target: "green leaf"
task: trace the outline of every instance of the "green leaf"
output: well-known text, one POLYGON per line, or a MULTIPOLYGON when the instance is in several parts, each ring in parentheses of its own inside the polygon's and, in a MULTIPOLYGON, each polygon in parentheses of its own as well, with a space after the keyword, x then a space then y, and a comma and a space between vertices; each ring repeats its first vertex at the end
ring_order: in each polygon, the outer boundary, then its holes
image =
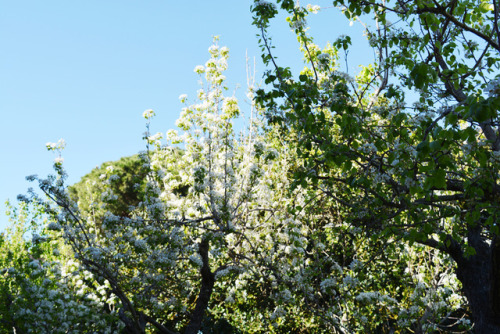
POLYGON ((488 159, 484 151, 480 150, 479 150, 477 151, 476 152, 475 157, 479 162, 481 167, 486 167, 488 159))
POLYGON ((433 228, 432 224, 428 223, 426 224, 425 224, 423 228, 423 232, 426 234, 431 234, 434 230, 434 226, 433 228))
POLYGON ((394 88, 393 86, 390 86, 386 94, 387 99, 388 98, 391 98, 395 96, 397 96, 397 92, 394 88))
POLYGON ((437 73, 434 68, 425 63, 417 63, 413 68, 410 73, 410 77, 412 80, 416 88, 423 89, 429 84, 427 83, 432 83, 436 82, 437 78, 437 73))
POLYGON ((472 114, 474 117, 478 122, 482 122, 487 121, 490 117, 490 109, 488 105, 481 103, 476 103, 471 106, 471 110, 472 114))
POLYGON ((466 140, 470 142, 474 142, 476 138, 477 133, 475 129, 471 127, 469 127, 463 131, 463 140, 466 140))
POLYGON ((430 149, 433 151, 439 151, 441 147, 441 142, 439 141, 432 141, 429 145, 430 149))
POLYGON ((476 251, 475 250, 472 246, 468 245, 465 248, 464 252, 464 256, 467 258, 471 257, 472 256, 476 255, 476 251))
POLYGON ((428 155, 430 151, 429 144, 429 142, 428 141, 424 141, 417 145, 416 149, 418 153, 419 156, 422 157, 428 155))
POLYGON ((438 169, 433 172, 431 177, 427 179, 431 188, 444 189, 446 189, 446 173, 443 169, 438 169))
POLYGON ((446 181, 446 174, 445 170, 440 169, 436 171, 434 176, 435 178, 435 183, 436 187, 444 189, 446 189, 447 186, 446 181))
POLYGON ((480 11, 480 12, 485 13, 489 12, 494 10, 494 8, 493 4, 486 2, 482 2, 478 7, 480 11))
POLYGON ((451 113, 446 116, 446 120, 447 124, 452 125, 456 125, 458 121, 458 115, 455 113, 451 113))

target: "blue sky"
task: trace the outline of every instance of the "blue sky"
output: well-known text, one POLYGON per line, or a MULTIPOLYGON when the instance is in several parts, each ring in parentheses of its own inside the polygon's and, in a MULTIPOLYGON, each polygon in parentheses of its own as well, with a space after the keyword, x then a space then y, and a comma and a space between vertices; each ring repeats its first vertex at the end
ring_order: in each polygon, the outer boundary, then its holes
MULTIPOLYGON (((154 109, 158 116, 153 120, 152 132, 165 131, 173 127, 181 108, 177 96, 184 94, 195 96, 198 79, 192 68, 206 62, 213 35, 220 35, 220 45, 229 46, 231 56, 227 75, 230 88, 240 83, 242 93, 246 83, 245 55, 257 59, 257 79, 261 78, 264 68, 260 61, 260 52, 250 11, 251 0, 180 1, 158 0, 82 0, 12 1, 0 0, 0 157, 0 230, 4 229, 7 223, 3 202, 8 199, 13 200, 30 186, 36 186, 25 181, 25 176, 33 174, 44 176, 50 173, 54 154, 46 151, 45 143, 64 138, 67 144, 63 155, 70 185, 103 162, 134 154, 145 148, 141 138, 146 126, 141 113, 146 109, 154 109)), ((318 36, 320 45, 343 34, 351 35, 355 42, 362 39, 361 25, 350 26, 336 8, 326 8, 310 20, 313 35, 318 36)), ((289 66, 300 68, 300 56, 295 37, 282 18, 275 21, 271 31, 278 57, 289 66)), ((357 63, 356 58, 367 63, 366 51, 357 53, 355 48, 353 66, 357 63)), ((325 7, 330 7, 332 2, 322 0, 315 3, 325 7)))

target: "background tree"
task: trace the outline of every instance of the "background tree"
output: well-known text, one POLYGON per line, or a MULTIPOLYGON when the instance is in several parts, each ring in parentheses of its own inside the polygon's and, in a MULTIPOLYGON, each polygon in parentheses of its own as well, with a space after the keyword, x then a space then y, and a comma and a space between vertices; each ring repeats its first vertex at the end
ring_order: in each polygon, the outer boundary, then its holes
POLYGON ((130 215, 131 208, 136 207, 142 200, 142 194, 148 169, 144 167, 145 161, 137 155, 130 157, 126 157, 114 162, 105 162, 101 166, 96 168, 86 175, 77 183, 67 188, 72 200, 78 202, 78 206, 81 213, 85 215, 99 215, 101 219, 105 212, 102 207, 104 203, 102 199, 104 190, 102 187, 101 176, 106 178, 106 169, 111 170, 115 176, 110 182, 110 188, 116 197, 115 203, 107 203, 106 209, 119 216, 126 216, 130 215))
MULTIPOLYGON (((129 157, 124 157, 116 161, 112 161, 104 163, 87 174, 77 183, 68 187, 68 191, 72 200, 78 203, 78 207, 81 213, 87 216, 98 216, 98 220, 102 219, 107 210, 116 216, 130 217, 134 208, 138 206, 143 200, 144 190, 149 169, 146 158, 142 155, 137 154, 129 157), (113 176, 109 181, 109 189, 114 195, 114 200, 103 201, 103 197, 105 190, 102 185, 103 181, 110 172, 113 176)), ((179 195, 187 196, 188 185, 180 184, 172 189, 179 195)), ((184 153, 182 149, 176 148, 169 153, 176 159, 181 159, 184 153)), ((162 166, 171 173, 178 176, 179 171, 173 169, 169 166, 162 166)))
POLYGON ((351 21, 366 20, 367 36, 376 56, 372 65, 363 67, 355 78, 341 71, 335 57, 337 50, 349 50, 350 38, 343 35, 333 42, 332 48, 319 49, 306 32, 307 10, 288 0, 278 1, 280 8, 289 14, 290 27, 296 33, 307 66, 295 80, 290 69, 279 66, 273 55, 268 31, 270 19, 278 13, 277 6, 266 1, 256 1, 253 10, 255 17, 254 24, 260 28, 264 62, 272 67, 265 79, 272 87, 258 92, 258 100, 267 110, 268 120, 294 135, 287 141, 305 161, 295 172, 296 184, 320 190, 346 210, 343 219, 376 238, 400 238, 431 247, 454 260, 457 274, 469 303, 476 333, 500 333, 500 301, 498 204, 499 134, 498 110, 500 105, 498 73, 499 38, 498 29, 498 2, 483 1, 333 1, 351 21))

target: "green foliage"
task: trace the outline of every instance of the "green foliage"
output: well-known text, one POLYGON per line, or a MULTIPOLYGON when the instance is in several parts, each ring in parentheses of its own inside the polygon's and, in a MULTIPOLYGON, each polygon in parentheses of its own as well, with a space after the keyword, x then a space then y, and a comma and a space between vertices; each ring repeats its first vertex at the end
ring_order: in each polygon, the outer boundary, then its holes
POLYGON ((74 201, 78 203, 79 210, 85 215, 91 215, 100 213, 101 218, 104 212, 102 207, 104 203, 103 196, 104 190, 101 184, 104 178, 108 179, 110 175, 115 175, 109 182, 109 189, 116 195, 116 199, 108 203, 106 209, 119 216, 130 216, 131 208, 137 206, 143 199, 146 176, 149 170, 148 168, 144 166, 145 162, 138 154, 130 157, 126 157, 114 162, 106 162, 92 170, 89 174, 83 176, 81 180, 68 188, 69 194, 74 201))
MULTIPOLYGON (((296 71, 282 69, 287 65, 275 59, 266 35, 271 26, 259 19, 258 11, 254 10, 254 24, 262 31, 261 42, 264 62, 272 68, 266 74, 267 88, 257 91, 257 102, 265 109, 269 124, 278 126, 285 135, 286 144, 295 151, 300 162, 294 172, 294 187, 315 189, 342 206, 339 214, 345 223, 362 228, 372 240, 390 238, 406 240, 411 245, 421 244, 431 247, 456 263, 456 272, 464 287, 479 332, 499 331, 498 324, 482 320, 498 318, 500 314, 491 301, 478 298, 474 284, 491 287, 488 293, 498 296, 497 278, 491 264, 498 255, 490 251, 498 241, 498 234, 491 233, 500 209, 497 199, 500 160, 500 138, 498 133, 499 57, 497 11, 495 2, 447 1, 380 2, 334 1, 350 21, 364 21, 367 36, 375 56, 372 65, 363 66, 354 79, 341 71, 340 63, 330 56, 332 63, 324 67, 324 59, 342 49, 349 50, 349 44, 338 42, 321 49, 306 32, 304 10, 299 5, 283 8, 296 34, 307 68, 296 71), (481 284, 471 279, 477 273, 469 268, 481 267, 485 277, 481 284)), ((421 330, 439 327, 439 323, 419 323, 421 330)), ((254 8, 260 8, 262 2, 256 0, 254 8)), ((400 325, 403 317, 394 315, 400 325)), ((317 214, 327 215, 323 207, 317 214)))
POLYGON ((1 242, 0 257, 0 333, 71 333, 118 332, 120 328, 116 315, 110 309, 105 307, 91 288, 92 278, 77 269, 71 259, 72 253, 52 229, 54 222, 50 225, 43 207, 23 203, 18 207, 8 206, 11 225, 0 237, 1 242), (82 277, 86 283, 82 283, 82 277))

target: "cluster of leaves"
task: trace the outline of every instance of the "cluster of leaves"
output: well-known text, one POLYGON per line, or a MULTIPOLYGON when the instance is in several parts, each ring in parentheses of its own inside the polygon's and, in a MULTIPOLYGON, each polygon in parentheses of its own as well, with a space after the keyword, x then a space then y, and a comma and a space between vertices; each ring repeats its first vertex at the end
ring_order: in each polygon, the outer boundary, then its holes
POLYGON ((336 57, 340 49, 349 50, 349 39, 342 36, 331 46, 321 49, 307 32, 307 9, 299 7, 292 1, 276 1, 281 10, 289 14, 290 26, 297 36, 307 67, 295 76, 289 68, 279 66, 273 55, 268 31, 271 18, 278 13, 277 6, 264 1, 255 1, 254 24, 259 28, 264 62, 272 67, 265 77, 270 88, 257 91, 257 100, 266 109, 268 120, 290 134, 288 143, 305 162, 295 170, 295 184, 320 191, 344 208, 344 220, 378 239, 395 238, 428 246, 457 263, 456 272, 470 305, 476 328, 479 333, 500 332, 499 281, 498 264, 498 217, 500 210, 497 199, 499 191, 498 176, 500 150, 498 61, 499 57, 498 2, 492 1, 333 1, 351 21, 366 21, 366 32, 375 57, 372 65, 363 67, 354 79, 341 71, 336 57))

